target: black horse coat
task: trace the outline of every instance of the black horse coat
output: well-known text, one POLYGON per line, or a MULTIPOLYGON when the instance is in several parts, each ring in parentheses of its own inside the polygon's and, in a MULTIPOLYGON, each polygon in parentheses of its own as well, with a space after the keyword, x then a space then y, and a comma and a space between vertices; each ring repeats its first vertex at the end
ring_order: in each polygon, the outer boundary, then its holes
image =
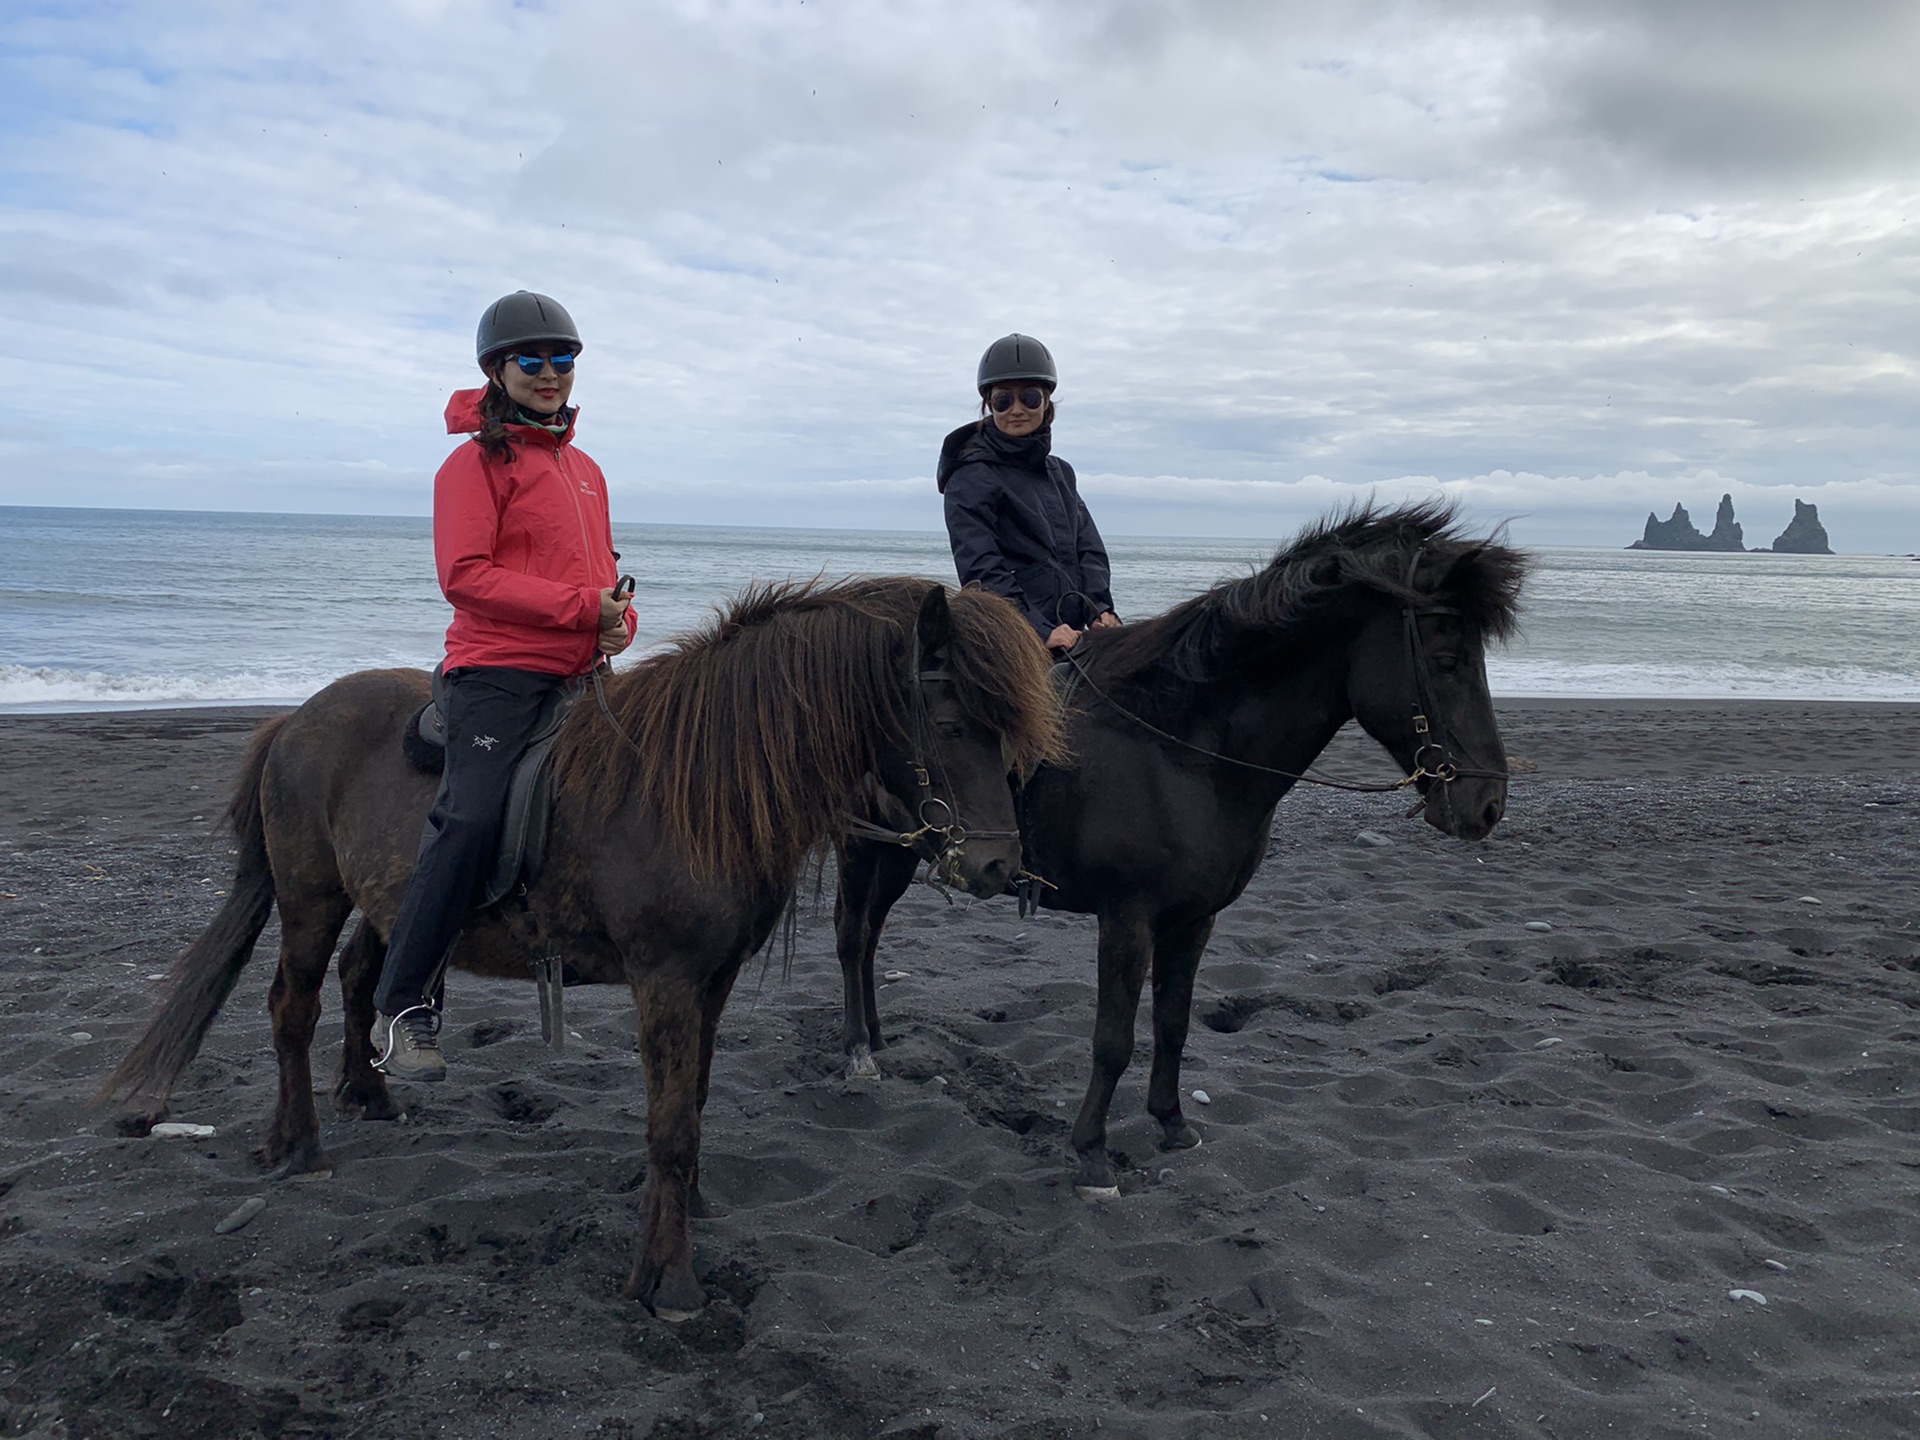
POLYGON ((1078 491, 1073 467, 1050 453, 1050 426, 1025 437, 1009 437, 985 420, 960 427, 945 437, 937 470, 937 482, 945 498, 945 517, 960 584, 977 583, 1013 602, 1043 639, 1060 623, 1083 629, 1111 608, 1110 567, 1105 545, 1078 491))

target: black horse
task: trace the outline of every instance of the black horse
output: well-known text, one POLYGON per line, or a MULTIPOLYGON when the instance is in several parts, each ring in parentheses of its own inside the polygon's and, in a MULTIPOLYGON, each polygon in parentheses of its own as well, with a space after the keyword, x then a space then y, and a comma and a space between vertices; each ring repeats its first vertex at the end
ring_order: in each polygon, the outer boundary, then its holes
MULTIPOLYGON (((1266 852, 1276 804, 1350 718, 1384 746, 1418 789, 1427 822, 1458 839, 1484 838, 1504 814, 1507 768, 1485 677, 1485 643, 1512 633, 1527 559, 1506 544, 1461 536, 1452 507, 1438 502, 1380 511, 1365 506, 1312 525, 1257 573, 1218 585, 1158 617, 1118 631, 1090 632, 1070 655, 1066 720, 1070 760, 1041 766, 1022 787, 1020 808, 1028 871, 1044 879, 1037 896, 1045 907, 1099 916, 1098 995, 1091 1080, 1073 1131, 1079 1192, 1092 1199, 1119 1193, 1104 1140, 1111 1097, 1132 1053, 1135 1013, 1149 968, 1153 977, 1154 1048, 1148 1102, 1169 1150, 1201 1142, 1181 1112, 1178 1081, 1196 970, 1217 913, 1240 895, 1266 852)), ((873 982, 874 951, 887 913, 912 879, 913 859, 897 851, 855 841, 842 846, 835 923, 845 983, 845 1045, 851 1075, 877 1075, 870 1051, 882 1047, 873 982)))

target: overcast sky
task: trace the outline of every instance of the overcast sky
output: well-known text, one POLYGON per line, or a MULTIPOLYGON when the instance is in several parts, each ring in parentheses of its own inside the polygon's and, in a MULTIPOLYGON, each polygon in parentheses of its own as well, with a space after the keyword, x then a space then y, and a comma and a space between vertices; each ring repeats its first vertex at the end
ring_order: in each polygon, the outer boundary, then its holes
POLYGON ((17 350, 0 393, 0 503, 426 514, 448 391, 474 382, 472 329, 487 302, 522 286, 560 297, 583 327, 581 443, 606 467, 620 520, 938 528, 932 469, 941 435, 973 414, 972 369, 987 341, 1016 328, 1046 341, 1062 369, 1055 442, 1109 533, 1279 536, 1340 497, 1447 489, 1527 542, 1621 544, 1681 500, 1704 526, 1730 490, 1751 543, 1766 544, 1808 498, 1842 550, 1919 550, 1920 5, 1769 0, 1384 4, 787 0, 687 3, 364 0, 97 4, 11 0, 0 12, 0 306, 17 350))

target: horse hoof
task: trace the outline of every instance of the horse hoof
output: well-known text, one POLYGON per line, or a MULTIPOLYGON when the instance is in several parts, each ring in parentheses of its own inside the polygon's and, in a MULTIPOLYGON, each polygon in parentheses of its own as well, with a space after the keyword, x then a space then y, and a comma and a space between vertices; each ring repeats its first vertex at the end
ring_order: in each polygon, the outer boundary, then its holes
POLYGON ((669 1270, 663 1277, 661 1285, 652 1298, 651 1308, 657 1318, 671 1324, 683 1323, 697 1316, 706 1306, 708 1297, 688 1268, 678 1273, 669 1270))
MULTIPOLYGON (((277 1167, 270 1170, 268 1178, 275 1182, 302 1178, 321 1179, 332 1178, 333 1163, 316 1142, 306 1142, 294 1148, 277 1167)), ((270 1150, 263 1150, 257 1153, 262 1164, 271 1166, 278 1157, 270 1150)))
POLYGON ((1114 1199, 1119 1197, 1118 1177, 1112 1161, 1103 1146, 1098 1146, 1081 1153, 1079 1166, 1074 1179, 1075 1192, 1085 1201, 1098 1202, 1114 1199))
POLYGON ((343 1083, 335 1090, 335 1108, 343 1115, 371 1121, 393 1121, 399 1118, 401 1110, 385 1083, 363 1086, 343 1083))
POLYGON ((637 1261, 622 1291, 624 1298, 641 1302, 661 1321, 679 1325, 697 1316, 706 1306, 708 1298, 688 1266, 677 1271, 643 1260, 637 1261))
POLYGON ((1200 1148, 1203 1142, 1201 1135, 1183 1120, 1165 1128, 1157 1147, 1164 1152, 1170 1152, 1200 1148))
POLYGON ((863 1046, 850 1052, 845 1074, 847 1080, 880 1080, 881 1073, 868 1048, 863 1046))
POLYGON ((399 1106, 388 1097, 375 1102, 363 1104, 350 1101, 341 1101, 336 1108, 343 1118, 373 1122, 393 1122, 399 1120, 402 1114, 399 1106))

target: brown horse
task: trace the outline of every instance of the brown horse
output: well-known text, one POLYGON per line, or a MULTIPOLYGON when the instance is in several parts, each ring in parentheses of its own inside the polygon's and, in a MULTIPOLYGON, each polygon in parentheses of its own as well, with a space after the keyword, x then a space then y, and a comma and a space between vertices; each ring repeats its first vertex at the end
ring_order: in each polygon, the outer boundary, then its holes
MULTIPOLYGON (((1380 512, 1364 507, 1313 525, 1257 573, 1218 585, 1158 617, 1115 631, 1092 631, 1075 649, 1066 720, 1070 760, 1043 766, 1025 785, 1021 805, 1028 868, 1046 880, 1040 905, 1099 916, 1098 989, 1091 1079, 1072 1134, 1081 1195, 1103 1199, 1118 1194, 1105 1125, 1115 1086, 1133 1054, 1136 1008, 1152 971, 1153 1056, 1147 1108, 1163 1127, 1163 1149, 1191 1148, 1201 1140, 1180 1109, 1179 1076, 1197 967, 1218 912, 1239 896, 1266 853, 1277 803, 1349 719, 1383 745, 1418 787, 1425 820, 1452 837, 1481 839, 1504 814, 1507 769, 1483 667, 1486 644, 1512 632, 1527 559, 1502 543, 1460 536, 1448 506, 1429 503, 1380 512)), ((888 911, 911 879, 912 865, 858 838, 842 846, 835 928, 845 983, 845 1045, 851 1074, 878 1074, 870 1052, 882 1045, 872 977, 877 942, 888 911)))
MULTIPOLYGON (((463 932, 450 963, 488 976, 528 978, 530 960, 559 955, 570 983, 627 984, 634 995, 649 1103, 641 1247, 625 1290, 666 1319, 686 1319, 706 1301, 693 1272, 688 1215, 697 1198, 699 1132, 719 1018, 741 965, 769 939, 809 852, 854 826, 892 831, 976 895, 1004 892, 1020 854, 1006 772, 1055 753, 1058 715, 1042 646, 1010 605, 983 592, 950 592, 924 579, 895 578, 752 588, 712 625, 609 680, 606 709, 581 703, 566 720, 554 755, 555 802, 545 868, 523 900, 476 916, 463 932)), ((341 955, 347 1034, 336 1100, 370 1119, 398 1113, 369 1047, 373 990, 436 784, 402 757, 402 730, 428 693, 425 673, 390 669, 346 676, 256 735, 230 810, 241 854, 230 899, 175 965, 159 1012, 104 1088, 148 1097, 156 1114, 200 1044, 277 902, 283 938, 269 1005, 281 1087, 261 1158, 292 1173, 324 1168, 309 1060, 327 962, 352 910, 364 916, 341 955)))

